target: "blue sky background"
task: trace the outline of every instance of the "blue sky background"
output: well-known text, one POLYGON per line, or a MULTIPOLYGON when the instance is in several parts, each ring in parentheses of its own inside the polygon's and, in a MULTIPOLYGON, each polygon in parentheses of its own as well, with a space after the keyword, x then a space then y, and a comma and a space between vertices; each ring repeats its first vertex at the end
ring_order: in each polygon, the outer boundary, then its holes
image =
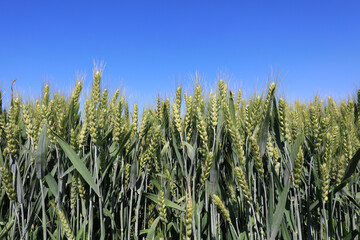
POLYGON ((214 86, 218 75, 224 71, 231 77, 230 85, 236 88, 241 87, 248 95, 253 93, 255 89, 262 90, 267 82, 271 68, 280 75, 280 90, 277 92, 291 100, 297 99, 308 100, 317 93, 343 98, 355 93, 360 84, 360 1, 353 1, 176 1, 24 1, 0 1, 0 87, 5 93, 5 98, 10 97, 10 83, 17 77, 16 90, 24 96, 39 95, 44 82, 50 82, 52 87, 69 93, 75 82, 76 72, 86 73, 85 85, 90 87, 94 59, 98 62, 103 61, 106 65, 103 77, 104 86, 114 89, 121 86, 130 99, 147 104, 154 103, 158 93, 170 96, 178 83, 187 88, 192 87, 192 79, 197 71, 202 76, 205 86, 214 86))

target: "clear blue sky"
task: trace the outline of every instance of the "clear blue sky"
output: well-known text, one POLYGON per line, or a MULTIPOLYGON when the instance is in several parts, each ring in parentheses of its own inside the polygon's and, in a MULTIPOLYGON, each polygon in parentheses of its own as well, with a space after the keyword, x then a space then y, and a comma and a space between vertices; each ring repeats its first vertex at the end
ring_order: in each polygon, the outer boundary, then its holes
POLYGON ((17 77, 16 88, 21 94, 30 95, 39 94, 44 82, 50 82, 54 88, 69 92, 75 81, 76 71, 86 73, 86 86, 90 85, 94 60, 105 62, 106 66, 103 77, 105 86, 115 88, 121 85, 130 99, 140 102, 150 103, 158 93, 171 95, 178 82, 186 87, 192 86, 191 77, 198 71, 208 85, 213 85, 219 73, 224 72, 231 76, 231 85, 242 88, 249 94, 256 89, 262 90, 271 68, 281 73, 281 93, 291 100, 296 98, 309 99, 318 92, 323 96, 330 94, 337 97, 345 97, 354 93, 360 85, 360 1, 216 1, 97 1, 16 1, 6 0, 0 2, 0 87, 5 93, 5 97, 9 97, 11 81, 17 77))

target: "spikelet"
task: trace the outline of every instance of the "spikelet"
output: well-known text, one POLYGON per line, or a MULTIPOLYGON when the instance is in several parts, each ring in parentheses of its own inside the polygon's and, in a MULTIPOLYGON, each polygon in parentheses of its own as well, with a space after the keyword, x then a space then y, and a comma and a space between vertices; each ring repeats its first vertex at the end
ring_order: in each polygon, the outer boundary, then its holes
MULTIPOLYGON (((154 210, 156 205, 152 202, 150 204, 149 202, 148 211, 149 213, 152 214, 152 213, 154 210)), ((154 217, 150 217, 148 222, 147 224, 149 229, 151 227, 154 221, 154 217)), ((149 215, 151 216, 153 215, 149 215)))
POLYGON ((71 184, 71 191, 70 206, 71 209, 75 209, 74 208, 76 204, 77 198, 77 183, 75 181, 75 177, 74 180, 71 184))
POLYGON ((107 102, 108 94, 107 89, 104 89, 102 95, 100 104, 99 109, 99 115, 98 128, 100 131, 103 130, 108 122, 107 121, 107 115, 108 111, 107 106, 107 102))
POLYGON ((124 128, 128 126, 130 123, 129 107, 127 102, 125 100, 124 105, 124 112, 125 124, 123 126, 124 128))
POLYGON ((75 175, 75 181, 77 184, 77 186, 80 198, 83 200, 85 199, 86 190, 85 190, 83 182, 81 178, 82 177, 76 177, 75 175))
MULTIPOLYGON (((5 131, 6 127, 5 118, 5 114, 1 113, 0 116, 0 146, 4 144, 3 143, 5 140, 5 131)), ((1 91, 0 94, 1 96, 1 91)), ((0 107, 1 109, 1 105, 0 107)))
POLYGON ((211 125, 213 129, 216 129, 218 121, 219 108, 218 104, 218 100, 216 94, 213 97, 212 95, 211 102, 211 125))
POLYGON ((277 147, 274 147, 274 152, 273 150, 274 156, 274 163, 275 165, 280 157, 279 151, 277 147))
MULTIPOLYGON (((53 103, 52 101, 51 106, 49 104, 49 109, 50 107, 57 110, 53 110, 50 116, 47 117, 49 117, 49 121, 54 121, 55 123, 57 119, 57 131, 58 135, 63 136, 64 136, 64 127, 66 115, 67 115, 65 111, 67 111, 60 106, 66 105, 65 100, 64 98, 62 102, 58 101, 55 105, 55 108, 53 103)), ((54 132, 55 130, 55 126, 52 125, 51 128, 54 132)), ((51 109, 50 110, 51 112, 51 109)))
POLYGON ((309 134, 310 136, 310 126, 311 128, 310 113, 304 109, 303 109, 301 113, 303 118, 304 124, 304 135, 308 136, 309 134))
POLYGON ((136 135, 137 132, 138 122, 138 105, 136 102, 134 105, 133 112, 132 121, 133 131, 136 135))
POLYGON ((160 217, 160 219, 165 225, 168 222, 167 219, 166 209, 164 193, 161 189, 158 195, 158 209, 160 217))
POLYGON ((329 186, 330 182, 330 178, 328 168, 326 163, 325 162, 321 164, 320 163, 320 168, 321 188, 322 198, 323 202, 327 202, 328 200, 329 186))
POLYGON ((190 141, 191 133, 192 128, 191 127, 192 111, 193 100, 191 96, 188 97, 188 96, 185 92, 184 96, 185 104, 185 108, 184 125, 184 130, 186 131, 187 135, 187 139, 188 143, 190 141))
POLYGON ((223 106, 226 102, 227 90, 227 86, 224 82, 223 80, 220 80, 218 84, 219 93, 220 99, 220 104, 223 106))
MULTIPOLYGON (((55 135, 52 133, 56 131, 54 124, 55 123, 54 114, 54 110, 53 112, 54 106, 54 101, 50 101, 48 105, 47 106, 43 104, 42 106, 46 121, 48 126, 47 130, 47 134, 49 139, 52 144, 56 144, 54 143, 56 142, 55 135)), ((41 129, 39 129, 39 136, 41 132, 41 129)), ((58 133, 61 134, 62 134, 62 132, 58 133)), ((42 129, 42 126, 41 127, 42 129)))
POLYGON ((45 85, 43 91, 43 95, 42 104, 46 106, 48 106, 49 100, 49 85, 47 85, 49 84, 45 85))
POLYGON ((70 134, 70 145, 72 149, 76 152, 78 151, 78 147, 77 143, 76 134, 75 130, 72 128, 71 127, 70 134))
POLYGON ((199 150, 200 154, 203 156, 205 156, 206 152, 208 149, 207 142, 208 144, 208 137, 206 129, 206 123, 203 118, 200 107, 197 107, 197 116, 196 114, 197 119, 196 126, 200 136, 201 140, 201 146, 199 150))
POLYGON ((245 159, 243 145, 243 141, 239 132, 231 122, 227 122, 227 128, 230 134, 231 138, 236 150, 236 153, 240 162, 240 166, 241 164, 243 166, 245 163, 245 159))
POLYGON ((268 132, 267 139, 266 147, 266 151, 270 159, 272 159, 274 155, 274 148, 270 133, 271 132, 268 132))
POLYGON ((325 135, 328 131, 328 129, 330 122, 330 118, 328 117, 324 117, 323 119, 322 117, 321 124, 319 133, 319 137, 318 139, 319 143, 316 143, 318 147, 319 146, 321 145, 321 141, 322 141, 325 135))
POLYGON ((324 155, 324 162, 328 163, 332 163, 330 162, 331 160, 331 153, 332 155, 331 148, 331 135, 332 134, 328 133, 327 132, 325 140, 324 155))
POLYGON ((259 147, 257 143, 255 138, 252 135, 250 138, 251 145, 252 155, 254 162, 255 167, 259 174, 262 179, 264 178, 264 169, 262 160, 260 156, 260 152, 259 147))
POLYGON ((168 125, 170 122, 170 102, 169 98, 166 98, 165 102, 163 102, 162 109, 161 122, 164 123, 165 126, 168 127, 168 125))
POLYGON ((353 153, 351 144, 350 135, 349 136, 348 131, 345 131, 343 137, 344 141, 343 139, 343 145, 344 151, 345 161, 348 162, 351 160, 353 153))
POLYGON ((243 139, 243 137, 242 139, 239 132, 236 132, 236 138, 235 142, 236 146, 236 152, 239 160, 239 164, 242 166, 244 166, 246 161, 243 145, 244 144, 243 139))
MULTIPOLYGON (((170 191, 171 193, 173 198, 176 199, 176 188, 175 179, 172 179, 171 176, 170 172, 168 168, 165 168, 165 175, 167 179, 168 183, 169 181, 170 191)), ((176 171, 176 166, 175 169, 176 171)))
POLYGON ((99 70, 94 70, 93 80, 92 91, 92 101, 95 106, 99 103, 100 99, 100 92, 101 76, 101 72, 97 71, 99 70))
POLYGON ((182 130, 181 129, 181 124, 180 111, 178 107, 178 104, 174 103, 176 104, 173 104, 173 112, 174 124, 178 133, 181 135, 182 130))
POLYGON ((331 148, 335 150, 338 147, 339 143, 339 127, 336 125, 334 125, 331 130, 331 148))
POLYGON ((101 96, 100 108, 105 109, 107 108, 108 92, 107 89, 104 89, 101 96))
POLYGON ((319 147, 321 143, 321 139, 319 135, 319 128, 320 128, 316 111, 316 108, 313 106, 311 106, 310 109, 310 121, 312 128, 312 133, 315 140, 315 146, 318 147, 319 147))
POLYGON ((149 162, 149 168, 151 168, 153 166, 155 166, 156 171, 159 172, 160 172, 160 168, 158 160, 156 157, 156 152, 159 145, 159 140, 158 140, 160 133, 160 126, 158 126, 153 129, 153 131, 154 131, 150 142, 149 147, 146 154, 145 153, 144 158, 141 162, 140 160, 140 169, 144 169, 145 164, 148 160, 149 162))
POLYGON ((96 116, 96 103, 92 101, 89 104, 89 119, 88 117, 89 125, 90 135, 92 139, 92 141, 95 145, 97 143, 99 135, 98 134, 98 126, 96 116))
POLYGON ((225 101, 222 106, 223 108, 224 115, 225 117, 225 121, 226 125, 225 126, 227 131, 229 131, 231 135, 235 133, 231 133, 232 130, 235 130, 233 129, 232 118, 231 120, 229 105, 227 101, 225 101))
POLYGON ((230 200, 233 202, 237 201, 236 200, 236 192, 234 186, 235 185, 230 184, 228 185, 227 186, 228 191, 229 189, 230 200))
POLYGON ((251 205, 252 201, 252 198, 249 186, 248 185, 246 179, 245 174, 241 167, 235 167, 234 172, 239 185, 241 186, 241 189, 249 205, 251 205))
POLYGON ((286 105, 285 100, 282 98, 280 98, 279 101, 279 117, 280 127, 282 135, 283 136, 285 140, 289 140, 290 137, 289 134, 288 124, 285 111, 286 105))
POLYGON ((120 92, 119 89, 117 89, 114 94, 111 101, 111 106, 114 106, 115 105, 118 98, 120 92))
MULTIPOLYGON (((250 108, 249 104, 245 107, 245 114, 244 112, 245 117, 245 121, 244 124, 246 129, 246 133, 249 135, 251 135, 251 121, 249 113, 249 108, 250 108)), ((249 103, 250 103, 251 100, 249 100, 249 103)))
POLYGON ((189 188, 188 193, 186 209, 186 239, 189 240, 191 239, 192 227, 192 221, 193 209, 191 197, 190 193, 191 193, 189 188))
POLYGON ((261 121, 265 120, 266 115, 269 105, 270 107, 270 102, 271 98, 273 95, 275 91, 275 84, 276 83, 272 82, 269 87, 267 95, 264 106, 264 109, 261 121))
POLYGON ((145 131, 147 126, 147 124, 148 112, 146 111, 144 111, 142 115, 142 118, 140 124, 139 130, 139 134, 140 138, 144 138, 146 133, 145 131))
POLYGON ((78 135, 77 136, 77 143, 79 147, 79 149, 81 149, 85 146, 86 142, 85 142, 87 135, 87 121, 84 121, 84 122, 81 127, 81 129, 78 135))
MULTIPOLYGON (((120 136, 122 132, 122 123, 123 123, 121 114, 122 108, 122 104, 124 100, 124 98, 121 98, 118 104, 113 106, 113 115, 112 119, 113 123, 113 141, 119 143, 120 141, 120 136)), ((144 114, 145 116, 145 113, 144 114)))
POLYGON ((65 231, 65 236, 66 234, 67 239, 71 240, 75 240, 75 238, 70 227, 70 225, 63 211, 58 208, 57 207, 57 212, 65 231))
POLYGON ((203 168, 202 166, 201 180, 201 184, 203 187, 205 183, 209 176, 213 161, 213 153, 211 152, 209 152, 206 157, 206 158, 203 168))
POLYGON ((272 139, 270 132, 268 134, 267 141, 266 150, 270 159, 273 159, 273 163, 275 166, 277 161, 280 157, 279 152, 277 147, 275 145, 272 139))
POLYGON ((201 87, 199 83, 198 82, 195 86, 194 93, 194 103, 196 107, 200 107, 201 103, 202 96, 202 92, 201 87))
POLYGON ((16 200, 16 195, 15 190, 12 184, 12 179, 11 175, 9 171, 6 167, 1 167, 0 170, 2 182, 5 189, 5 191, 7 195, 10 200, 10 201, 15 202, 16 200))
POLYGON ((228 222, 229 224, 233 224, 231 222, 230 214, 228 210, 225 206, 224 204, 219 197, 215 194, 213 194, 212 197, 213 201, 222 214, 228 222))
POLYGON ((72 102, 73 100, 74 105, 75 105, 79 104, 79 100, 82 88, 82 83, 83 82, 77 81, 75 85, 75 87, 73 91, 71 97, 72 102))
POLYGON ((295 141, 298 135, 298 127, 299 119, 297 114, 296 111, 291 111, 290 114, 290 138, 291 142, 295 141))
POLYGON ((139 156, 140 161, 139 168, 140 166, 140 171, 144 171, 144 170, 146 163, 148 163, 150 159, 149 152, 147 149, 144 153, 139 156))
POLYGON ((7 139, 7 146, 5 149, 5 155, 10 153, 13 157, 17 157, 19 149, 18 144, 19 146, 18 138, 19 140, 19 132, 20 130, 18 122, 20 106, 19 107, 20 102, 20 98, 15 98, 11 103, 8 114, 8 121, 6 125, 5 132, 7 139))
POLYGON ((259 112, 261 100, 260 96, 257 96, 255 99, 254 105, 251 114, 250 119, 249 123, 250 121, 248 132, 251 133, 252 133, 254 129, 258 122, 259 118, 260 110, 259 112))
POLYGON ((235 111, 238 111, 241 103, 242 92, 241 89, 239 89, 237 95, 237 100, 235 104, 235 111))
POLYGON ((131 165, 127 163, 126 162, 125 169, 125 188, 127 188, 130 180, 130 173, 131 165))
POLYGON ((337 164, 338 162, 337 171, 336 183, 339 184, 341 181, 345 173, 345 168, 344 168, 346 163, 345 160, 345 156, 343 155, 338 159, 337 164))
POLYGON ((293 172, 294 178, 294 184, 295 188, 298 188, 299 186, 301 177, 302 169, 304 162, 304 157, 302 148, 300 147, 299 151, 298 152, 296 160, 295 159, 295 164, 293 172))
POLYGON ((162 117, 161 118, 162 112, 161 100, 160 96, 158 96, 156 102, 156 115, 158 119, 161 119, 162 117))
POLYGON ((28 110, 26 105, 24 103, 22 106, 23 119, 25 127, 27 138, 33 141, 33 129, 32 118, 30 116, 29 110, 28 110))
POLYGON ((182 98, 182 88, 180 87, 178 87, 176 91, 176 95, 175 104, 176 104, 178 109, 180 110, 181 108, 181 104, 182 100, 181 96, 182 98))

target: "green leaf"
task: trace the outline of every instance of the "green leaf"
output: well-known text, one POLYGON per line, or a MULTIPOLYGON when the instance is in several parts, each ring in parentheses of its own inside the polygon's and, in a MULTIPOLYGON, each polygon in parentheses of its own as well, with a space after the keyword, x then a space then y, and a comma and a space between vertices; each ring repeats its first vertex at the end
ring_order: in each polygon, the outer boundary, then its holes
POLYGON ((343 239, 346 240, 350 240, 355 239, 358 234, 359 236, 359 231, 355 230, 356 231, 352 231, 347 234, 343 239))
MULTIPOLYGON (((180 206, 177 204, 173 202, 166 198, 163 198, 166 200, 164 200, 166 207, 168 207, 176 209, 180 211, 185 212, 185 209, 180 206)), ((154 202, 158 204, 158 195, 153 194, 144 192, 144 196, 148 198, 154 202)))
POLYGON ((47 174, 45 177, 45 181, 46 181, 53 195, 57 198, 58 196, 58 185, 55 179, 51 174, 47 174))
POLYGON ((163 156, 167 151, 169 147, 169 141, 167 141, 163 147, 160 153, 161 156, 163 156))
POLYGON ((63 140, 60 137, 56 136, 56 139, 59 144, 78 172, 94 191, 98 196, 100 196, 99 189, 98 185, 95 182, 95 181, 91 175, 90 171, 88 170, 86 166, 72 148, 63 140))
MULTIPOLYGON (((111 155, 110 154, 111 158, 110 160, 107 164, 107 166, 105 170, 102 174, 101 180, 100 180, 99 184, 101 184, 104 179, 107 175, 107 172, 113 167, 113 163, 117 158, 117 157, 121 152, 124 149, 125 145, 129 138, 131 134, 132 130, 130 129, 119 146, 118 150, 111 150, 115 152, 111 155)), ((113 147, 111 146, 110 146, 111 148, 113 147)))
POLYGON ((36 174, 38 179, 43 179, 45 174, 45 168, 47 159, 47 155, 49 142, 47 135, 47 129, 46 124, 44 124, 40 135, 38 143, 37 152, 35 160, 36 174))
POLYGON ((189 143, 185 141, 183 142, 184 144, 187 148, 188 157, 189 157, 191 161, 194 161, 195 158, 195 154, 194 147, 189 144, 189 143))
POLYGON ((4 164, 2 152, 0 147, 0 167, 3 167, 4 164))
MULTIPOLYGON (((62 177, 65 177, 66 175, 71 173, 75 168, 74 166, 70 166, 62 175, 62 177)), ((90 156, 90 152, 88 153, 84 156, 83 157, 81 160, 83 162, 85 162, 88 157, 90 156)))
POLYGON ((263 121, 261 126, 259 146, 260 150, 260 155, 261 157, 264 155, 266 148, 267 141, 269 128, 270 116, 270 104, 267 109, 266 116, 265 115, 265 120, 263 121))
MULTIPOLYGON (((181 170, 182 174, 184 174, 184 167, 184 162, 181 155, 180 154, 179 149, 178 151, 178 146, 175 139, 175 138, 174 134, 172 137, 173 141, 173 145, 175 152, 176 155, 179 162, 179 163, 181 170)), ((188 174, 186 173, 185 173, 186 176, 188 174)))
POLYGON ((273 130, 275 134, 275 140, 277 145, 281 151, 282 153, 283 151, 283 146, 281 143, 280 125, 280 124, 277 107, 276 100, 275 96, 273 99, 272 120, 272 124, 273 130))
POLYGON ((344 181, 345 180, 350 177, 351 177, 351 176, 355 171, 357 166, 360 159, 360 149, 358 149, 356 153, 350 161, 344 175, 342 180, 344 181))
POLYGON ((17 198, 18 202, 22 204, 24 203, 24 189, 23 182, 20 175, 20 170, 18 164, 16 164, 17 171, 16 172, 16 184, 17 198))
POLYGON ((7 223, 3 229, 1 230, 0 235, 0 239, 3 239, 14 223, 14 217, 17 215, 13 214, 11 218, 7 223))
POLYGON ((282 222, 286 204, 287 200, 287 198, 290 186, 290 177, 287 181, 285 186, 280 196, 279 201, 276 207, 275 213, 273 218, 274 220, 272 224, 271 225, 271 235, 270 239, 276 239, 277 234, 280 226, 282 222))
POLYGON ((130 171, 130 176, 129 187, 130 189, 134 189, 136 184, 137 175, 138 171, 137 164, 137 158, 135 158, 137 157, 133 158, 133 160, 130 171))
POLYGON ((160 217, 157 217, 152 224, 148 232, 146 239, 149 240, 155 239, 154 238, 154 236, 157 225, 160 219, 160 217))

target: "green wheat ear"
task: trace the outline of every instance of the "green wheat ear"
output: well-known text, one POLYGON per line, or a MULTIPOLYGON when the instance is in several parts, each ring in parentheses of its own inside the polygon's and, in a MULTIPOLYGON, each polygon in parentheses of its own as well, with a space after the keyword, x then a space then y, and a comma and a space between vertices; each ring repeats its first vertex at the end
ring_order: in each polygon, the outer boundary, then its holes
POLYGON ((192 228, 192 224, 193 208, 192 204, 190 188, 188 191, 187 197, 186 214, 186 223, 185 221, 186 227, 186 238, 187 240, 191 239, 192 228))
POLYGON ((158 208, 160 216, 161 221, 165 224, 169 221, 167 219, 166 208, 164 195, 164 191, 161 190, 158 195, 158 208))
POLYGON ((300 146, 300 148, 295 161, 294 172, 294 182, 295 188, 299 188, 300 180, 303 166, 304 162, 304 156, 302 148, 300 146))
POLYGON ((249 205, 253 204, 252 203, 252 198, 251 193, 249 187, 247 183, 245 174, 241 167, 235 167, 234 171, 235 171, 236 178, 237 180, 239 185, 240 185, 244 195, 249 205))
POLYGON ((229 211, 228 210, 225 206, 223 202, 221 200, 218 195, 213 194, 212 197, 213 200, 216 206, 217 206, 221 213, 225 218, 228 222, 230 224, 232 224, 229 211))
POLYGON ((12 180, 11 178, 10 171, 5 167, 1 167, 0 170, 2 181, 2 183, 5 189, 5 191, 9 199, 13 202, 17 201, 16 200, 16 196, 15 189, 12 184, 12 180))

